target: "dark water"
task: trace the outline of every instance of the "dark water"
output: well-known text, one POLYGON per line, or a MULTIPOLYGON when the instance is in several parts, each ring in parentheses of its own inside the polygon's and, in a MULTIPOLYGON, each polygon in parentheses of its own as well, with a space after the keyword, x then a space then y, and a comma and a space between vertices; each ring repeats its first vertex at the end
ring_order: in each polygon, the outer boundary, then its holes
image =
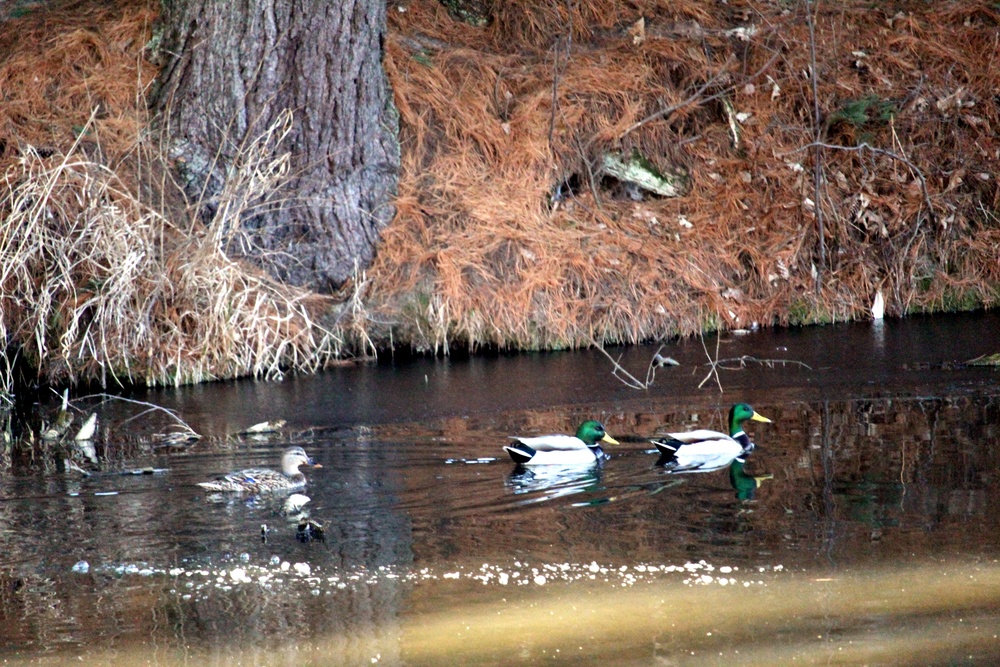
MULTIPOLYGON (((21 461, 0 482, 0 657, 12 664, 392 664, 783 664, 791 661, 848 664, 993 664, 1000 660, 1000 489, 1000 371, 960 363, 1000 349, 1000 315, 988 313, 726 336, 717 351, 728 369, 699 389, 709 370, 701 341, 686 341, 661 350, 681 366, 660 369, 648 391, 629 388, 612 376, 612 362, 595 351, 444 360, 382 361, 274 383, 227 383, 131 396, 173 410, 205 438, 189 447, 158 447, 150 434, 170 424, 132 404, 90 401, 102 418, 93 475, 62 472, 49 460, 21 461), (733 490, 727 472, 674 476, 657 467, 647 437, 671 430, 723 427, 728 406, 739 399, 774 421, 749 427, 758 448, 746 463, 748 472, 773 475, 749 498, 733 490), (194 483, 230 469, 275 464, 282 448, 301 443, 324 467, 308 471, 309 516, 323 526, 325 541, 300 542, 279 501, 210 498, 194 483), (622 443, 601 469, 518 472, 500 449, 509 435, 568 432, 594 416, 622 443), (233 435, 255 422, 287 419, 283 433, 257 438, 233 435), (118 474, 145 465, 168 470, 154 475, 118 474)), ((642 379, 656 346, 610 351, 624 368, 642 379)))

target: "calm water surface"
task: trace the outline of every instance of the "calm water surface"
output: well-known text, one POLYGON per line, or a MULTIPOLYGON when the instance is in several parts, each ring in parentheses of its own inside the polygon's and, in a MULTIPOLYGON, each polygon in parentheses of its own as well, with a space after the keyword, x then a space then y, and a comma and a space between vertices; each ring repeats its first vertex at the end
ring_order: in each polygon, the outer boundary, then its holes
MULTIPOLYGON (((47 459, 19 460, 0 481, 0 657, 6 664, 495 665, 536 664, 995 664, 1000 658, 1000 446, 1000 370, 964 366, 963 361, 1000 350, 1000 315, 988 313, 726 336, 719 342, 719 359, 730 359, 718 380, 697 388, 709 371, 701 341, 685 341, 663 349, 681 365, 659 370, 649 390, 630 389, 613 377, 610 361, 594 351, 442 360, 383 360, 275 383, 227 383, 131 396, 177 411, 204 439, 188 447, 159 447, 151 434, 170 424, 132 403, 80 401, 80 408, 97 407, 102 423, 92 476, 63 471, 47 459), (735 491, 726 472, 674 476, 657 467, 648 437, 672 430, 723 427, 728 406, 739 399, 774 420, 748 427, 759 449, 747 461, 748 473, 774 475, 752 493, 735 491), (323 527, 324 541, 297 540, 297 517, 285 517, 281 501, 209 497, 194 483, 232 469, 273 465, 288 444, 302 444, 324 467, 308 471, 309 517, 323 527), (594 416, 622 443, 600 469, 519 471, 500 449, 510 435, 568 432, 594 416), (256 438, 235 435, 255 422, 287 419, 283 432, 256 438), (145 466, 164 470, 152 475, 121 474, 145 466)), ((613 350, 623 367, 641 378, 657 346, 613 350)))

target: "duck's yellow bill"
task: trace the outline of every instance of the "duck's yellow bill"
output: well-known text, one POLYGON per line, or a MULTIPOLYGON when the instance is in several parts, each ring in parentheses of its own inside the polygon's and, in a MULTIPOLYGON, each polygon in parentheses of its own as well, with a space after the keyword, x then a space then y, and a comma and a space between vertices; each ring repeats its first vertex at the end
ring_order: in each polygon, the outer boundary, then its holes
POLYGON ((600 440, 603 442, 610 444, 616 445, 620 444, 617 440, 613 439, 610 435, 605 434, 605 436, 600 440))
POLYGON ((313 468, 321 468, 323 467, 322 464, 317 463, 312 465, 313 468))
POLYGON ((755 411, 750 419, 754 421, 769 423, 771 423, 771 420, 761 415, 755 411))
POLYGON ((773 474, 765 474, 767 475, 755 476, 753 478, 758 488, 762 485, 763 481, 769 480, 773 479, 773 474))

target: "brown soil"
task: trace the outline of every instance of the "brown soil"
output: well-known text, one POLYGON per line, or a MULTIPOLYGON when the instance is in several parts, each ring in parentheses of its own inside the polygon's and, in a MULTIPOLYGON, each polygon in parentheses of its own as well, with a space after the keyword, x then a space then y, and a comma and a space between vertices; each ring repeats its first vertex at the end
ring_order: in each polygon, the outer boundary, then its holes
MULTIPOLYGON (((888 315, 994 306, 1000 301, 1000 219, 998 210, 1000 11, 990 2, 869 4, 819 3, 812 42, 804 4, 584 0, 576 3, 498 2, 493 22, 479 28, 454 20, 437 0, 390 2, 386 63, 400 113, 403 160, 397 215, 363 284, 349 285, 356 337, 438 351, 455 345, 542 348, 657 339, 718 327, 767 326, 868 318, 875 293, 882 290, 888 315), (638 192, 599 173, 604 154, 640 155, 661 173, 688 176, 685 195, 668 199, 638 192)), ((11 185, 23 177, 26 147, 63 156, 75 151, 111 169, 138 192, 151 184, 130 158, 152 152, 142 97, 156 73, 146 48, 157 3, 73 1, 60 10, 31 11, 0 26, 0 168, 11 185)))

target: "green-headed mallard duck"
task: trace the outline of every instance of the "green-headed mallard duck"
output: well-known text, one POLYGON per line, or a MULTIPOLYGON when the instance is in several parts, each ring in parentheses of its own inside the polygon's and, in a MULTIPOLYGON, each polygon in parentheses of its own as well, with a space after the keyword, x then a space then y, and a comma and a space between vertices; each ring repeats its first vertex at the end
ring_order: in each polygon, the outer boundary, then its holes
POLYGON ((743 500, 749 500, 754 498, 756 491, 764 480, 772 479, 774 475, 770 474, 755 476, 748 475, 745 471, 745 456, 739 456, 731 462, 729 470, 730 482, 733 488, 736 492, 736 498, 743 500))
POLYGON ((600 443, 620 444, 606 433, 602 424, 594 420, 587 420, 580 425, 575 436, 559 434, 534 437, 525 437, 511 436, 517 444, 503 447, 515 462, 524 465, 576 465, 593 464, 604 460, 606 456, 600 443))
POLYGON ((197 485, 212 491, 256 494, 277 493, 302 489, 306 484, 305 476, 298 470, 301 465, 320 467, 306 453, 302 447, 292 447, 284 451, 281 460, 281 471, 257 468, 247 469, 231 473, 208 482, 201 482, 197 485))
POLYGON ((675 472, 708 472, 726 467, 736 458, 751 451, 755 446, 743 430, 743 423, 748 420, 770 423, 770 420, 755 412, 752 407, 744 403, 733 405, 729 414, 730 435, 710 430, 696 430, 687 432, 669 433, 665 438, 652 440, 660 454, 657 464, 671 467, 675 472))

